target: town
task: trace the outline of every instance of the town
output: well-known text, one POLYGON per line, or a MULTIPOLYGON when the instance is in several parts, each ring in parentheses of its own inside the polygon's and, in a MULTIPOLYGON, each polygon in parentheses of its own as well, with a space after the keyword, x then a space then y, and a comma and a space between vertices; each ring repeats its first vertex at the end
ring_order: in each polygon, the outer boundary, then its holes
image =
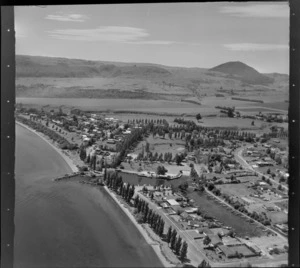
MULTIPOLYGON (((18 104, 16 108, 16 120, 34 129, 47 137, 58 146, 73 162, 78 168, 76 175, 80 176, 80 182, 95 185, 105 185, 126 207, 152 238, 159 243, 167 259, 175 266, 188 260, 193 263, 199 263, 199 267, 208 267, 237 265, 244 263, 249 267, 269 262, 280 263, 287 258, 288 246, 287 236, 288 230, 287 218, 288 212, 288 161, 287 130, 274 124, 267 132, 260 134, 250 131, 203 126, 204 119, 199 113, 194 117, 167 117, 159 116, 131 117, 126 120, 118 118, 118 114, 107 114, 71 109, 67 111, 46 107, 41 109, 31 108, 18 104)), ((269 112, 250 115, 230 107, 215 107, 221 110, 220 115, 223 119, 230 118, 241 120, 248 118, 255 120, 262 120, 269 123, 286 122, 288 117, 269 112)))

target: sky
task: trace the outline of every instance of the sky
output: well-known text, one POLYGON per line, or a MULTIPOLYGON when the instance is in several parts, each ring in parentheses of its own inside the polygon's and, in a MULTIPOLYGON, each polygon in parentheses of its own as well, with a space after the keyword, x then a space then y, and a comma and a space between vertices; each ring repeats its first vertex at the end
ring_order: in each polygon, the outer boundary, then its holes
POLYGON ((156 63, 171 66, 210 68, 229 61, 241 61, 263 73, 289 73, 289 7, 287 2, 217 2, 213 3, 169 3, 147 4, 117 4, 95 5, 45 6, 15 6, 16 54, 45 56, 108 61, 156 63))

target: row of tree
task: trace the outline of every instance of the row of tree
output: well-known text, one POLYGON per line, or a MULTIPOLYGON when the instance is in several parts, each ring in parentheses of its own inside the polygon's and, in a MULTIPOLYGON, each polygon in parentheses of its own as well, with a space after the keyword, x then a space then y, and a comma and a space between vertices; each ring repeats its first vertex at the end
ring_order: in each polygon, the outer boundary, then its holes
POLYGON ((107 173, 107 170, 105 166, 104 175, 104 182, 107 186, 107 187, 111 189, 121 196, 122 196, 125 201, 129 203, 130 203, 135 191, 135 186, 128 183, 123 182, 122 176, 121 176, 116 172, 107 173))
POLYGON ((60 135, 55 131, 52 130, 38 122, 27 119, 21 116, 17 115, 16 118, 18 121, 34 129, 39 132, 43 133, 44 134, 54 141, 58 143, 61 149, 65 149, 74 150, 78 148, 78 145, 76 144, 71 143, 65 138, 60 135))
POLYGON ((175 254, 179 256, 182 261, 186 258, 188 246, 186 242, 182 242, 182 238, 178 236, 176 230, 172 230, 172 227, 170 226, 166 235, 164 233, 164 229, 165 223, 161 216, 157 214, 151 209, 149 207, 148 203, 142 199, 137 195, 134 200, 134 206, 136 209, 136 218, 139 223, 148 223, 150 227, 154 230, 154 232, 162 238, 165 238, 171 248, 175 253, 175 254))

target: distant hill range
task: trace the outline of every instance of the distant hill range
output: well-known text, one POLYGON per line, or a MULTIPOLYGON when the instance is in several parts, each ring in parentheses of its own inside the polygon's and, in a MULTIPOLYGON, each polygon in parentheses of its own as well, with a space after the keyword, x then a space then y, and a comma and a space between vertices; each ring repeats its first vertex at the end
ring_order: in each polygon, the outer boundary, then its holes
POLYGON ((222 64, 210 69, 206 68, 197 68, 173 67, 156 64, 144 63, 132 63, 97 61, 51 57, 36 56, 16 55, 16 80, 17 96, 22 97, 91 97, 102 98, 114 94, 117 98, 121 93, 124 97, 124 91, 128 92, 132 98, 172 99, 172 95, 176 100, 180 99, 194 97, 198 100, 207 93, 213 93, 221 88, 235 91, 244 90, 252 90, 259 89, 287 91, 288 87, 288 75, 272 73, 273 74, 261 74, 253 68, 241 62, 229 62, 222 64))

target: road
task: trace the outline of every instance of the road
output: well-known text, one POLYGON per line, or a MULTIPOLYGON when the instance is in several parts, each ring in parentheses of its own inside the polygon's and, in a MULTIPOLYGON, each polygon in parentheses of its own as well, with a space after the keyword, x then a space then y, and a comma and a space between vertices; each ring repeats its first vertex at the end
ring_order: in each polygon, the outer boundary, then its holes
MULTIPOLYGON (((281 183, 275 181, 272 177, 267 175, 267 174, 262 173, 254 169, 253 169, 251 165, 247 163, 247 161, 243 158, 242 154, 245 148, 246 147, 240 147, 234 152, 234 156, 237 162, 238 162, 247 170, 254 172, 256 172, 258 175, 268 177, 272 183, 276 186, 277 186, 281 183)), ((286 190, 288 193, 288 187, 283 185, 282 184, 282 188, 286 190)))

